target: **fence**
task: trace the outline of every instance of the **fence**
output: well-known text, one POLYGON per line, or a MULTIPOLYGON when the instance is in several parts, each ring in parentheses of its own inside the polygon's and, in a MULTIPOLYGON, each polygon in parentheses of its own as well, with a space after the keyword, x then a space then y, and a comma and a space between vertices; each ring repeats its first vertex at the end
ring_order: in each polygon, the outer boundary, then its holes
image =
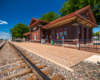
POLYGON ((25 42, 25 38, 14 38, 16 39, 12 39, 12 41, 19 42, 25 42))
POLYGON ((100 39, 79 39, 79 50, 83 50, 93 52, 98 52, 96 53, 100 52, 100 39))

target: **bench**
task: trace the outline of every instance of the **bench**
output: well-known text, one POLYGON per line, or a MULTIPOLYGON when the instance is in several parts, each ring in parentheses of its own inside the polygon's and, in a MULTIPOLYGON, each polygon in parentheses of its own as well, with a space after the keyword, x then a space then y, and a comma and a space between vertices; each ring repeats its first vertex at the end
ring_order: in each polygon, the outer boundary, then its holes
POLYGON ((55 41, 56 44, 62 44, 62 41, 55 41))

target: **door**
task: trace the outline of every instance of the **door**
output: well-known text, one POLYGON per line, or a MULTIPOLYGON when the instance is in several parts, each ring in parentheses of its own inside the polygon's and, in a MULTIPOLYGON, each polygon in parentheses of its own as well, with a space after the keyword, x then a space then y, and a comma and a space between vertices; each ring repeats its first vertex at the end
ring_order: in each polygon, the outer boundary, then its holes
POLYGON ((84 28, 84 44, 86 44, 86 28, 84 28))
POLYGON ((43 29, 43 39, 45 39, 45 31, 43 29))
POLYGON ((49 31, 48 38, 50 44, 51 42, 51 31, 49 31))

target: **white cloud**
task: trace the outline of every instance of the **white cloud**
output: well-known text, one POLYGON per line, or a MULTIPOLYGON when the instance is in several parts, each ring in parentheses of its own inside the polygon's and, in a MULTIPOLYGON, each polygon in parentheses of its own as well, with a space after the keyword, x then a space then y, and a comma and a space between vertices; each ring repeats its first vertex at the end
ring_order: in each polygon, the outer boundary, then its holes
POLYGON ((3 40, 7 39, 11 39, 11 37, 10 33, 4 32, 0 32, 0 39, 5 39, 3 40))
POLYGON ((4 21, 0 20, 0 24, 9 24, 5 21, 4 21))

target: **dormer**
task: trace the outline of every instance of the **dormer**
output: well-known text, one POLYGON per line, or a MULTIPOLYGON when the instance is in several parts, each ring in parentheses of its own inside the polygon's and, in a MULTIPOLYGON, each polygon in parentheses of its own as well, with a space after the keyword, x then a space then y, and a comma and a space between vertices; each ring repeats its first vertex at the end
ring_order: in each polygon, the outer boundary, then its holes
POLYGON ((31 29, 35 27, 38 28, 36 27, 41 27, 49 23, 49 22, 37 19, 33 18, 32 19, 29 25, 30 30, 31 29))
POLYGON ((93 14, 93 12, 91 8, 91 6, 87 6, 87 7, 81 9, 77 11, 78 13, 79 14, 83 17, 87 19, 96 24, 97 24, 93 14))
POLYGON ((87 19, 89 18, 87 16, 86 13, 82 13, 81 16, 82 16, 87 19))

